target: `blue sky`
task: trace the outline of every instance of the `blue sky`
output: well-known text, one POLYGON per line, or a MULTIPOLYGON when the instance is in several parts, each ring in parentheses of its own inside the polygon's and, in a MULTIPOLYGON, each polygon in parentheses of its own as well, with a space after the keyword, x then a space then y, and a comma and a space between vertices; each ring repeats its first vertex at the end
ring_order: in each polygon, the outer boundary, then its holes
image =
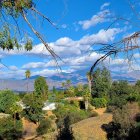
MULTIPOLYGON (((41 0, 36 2, 36 8, 45 15, 50 18, 55 25, 59 28, 58 30, 52 26, 41 18, 32 12, 28 14, 28 17, 33 26, 41 33, 44 38, 58 55, 62 58, 64 62, 58 60, 60 67, 61 65, 62 72, 71 73, 81 70, 88 70, 93 63, 102 55, 96 52, 89 53, 89 50, 93 50, 98 48, 100 46, 92 46, 92 44, 97 43, 109 43, 117 41, 124 37, 129 35, 133 33, 138 30, 138 27, 125 21, 119 21, 114 24, 106 31, 105 29, 109 26, 112 21, 112 17, 121 17, 132 20, 135 23, 139 22, 136 19, 134 14, 127 0, 116 0, 118 1, 110 0, 99 0, 101 1, 93 0, 41 0)), ((0 56, 1 60, 8 68, 8 69, 1 64, 0 67, 0 79, 5 78, 14 78, 21 79, 25 77, 24 74, 27 69, 31 69, 32 76, 37 75, 48 76, 56 74, 61 73, 56 66, 55 62, 44 47, 42 43, 38 39, 32 32, 22 18, 20 16, 18 23, 21 29, 28 32, 28 36, 32 38, 33 42, 33 51, 27 52, 23 49, 19 51, 15 50, 9 52, 0 50, 0 56)), ((105 65, 114 73, 121 73, 126 76, 130 75, 130 73, 133 78, 134 74, 134 70, 139 70, 139 56, 137 51, 135 51, 135 55, 138 61, 133 63, 133 71, 125 62, 123 54, 114 59, 110 58, 110 64, 108 60, 104 62, 104 66, 105 65)), ((136 6, 133 1, 131 1, 136 10, 139 10, 139 2, 136 6)), ((9 20, 10 22, 14 24, 13 20, 9 20)))

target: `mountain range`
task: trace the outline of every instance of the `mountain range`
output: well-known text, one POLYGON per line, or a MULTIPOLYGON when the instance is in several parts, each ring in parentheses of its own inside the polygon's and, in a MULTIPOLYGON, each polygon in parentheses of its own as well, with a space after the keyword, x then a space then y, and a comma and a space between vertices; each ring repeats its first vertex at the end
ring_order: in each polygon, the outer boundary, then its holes
MULTIPOLYGON (((87 83, 86 72, 87 71, 80 71, 77 73, 64 73, 64 72, 60 74, 56 74, 52 76, 46 77, 45 76, 48 86, 49 84, 49 89, 52 89, 54 85, 57 89, 61 89, 63 87, 61 86, 62 82, 63 82, 69 79, 70 79, 73 85, 75 85, 79 83, 85 84, 87 83)), ((13 90, 16 91, 27 91, 27 80, 25 79, 0 79, 0 90, 7 89, 13 90)), ((131 72, 126 74, 124 73, 122 74, 114 73, 112 71, 111 75, 113 80, 126 80, 130 83, 132 84, 136 82, 140 77, 140 71, 137 71, 133 73, 131 72)), ((34 87, 34 82, 37 77, 39 77, 39 75, 35 75, 30 77, 28 87, 29 85, 29 91, 33 91, 34 87)))

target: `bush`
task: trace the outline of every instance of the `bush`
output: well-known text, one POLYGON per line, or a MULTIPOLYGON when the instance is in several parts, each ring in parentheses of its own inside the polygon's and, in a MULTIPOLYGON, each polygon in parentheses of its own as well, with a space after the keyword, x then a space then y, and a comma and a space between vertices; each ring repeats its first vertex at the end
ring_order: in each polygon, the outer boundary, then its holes
POLYGON ((123 108, 121 107, 127 103, 127 101, 128 95, 118 95, 114 94, 111 98, 109 102, 108 101, 108 106, 112 106, 120 108, 123 108))
POLYGON ((69 117, 70 123, 71 124, 77 123, 78 122, 84 119, 88 118, 92 116, 94 116, 94 114, 90 112, 87 112, 83 110, 81 110, 76 107, 72 105, 68 104, 62 105, 64 104, 59 104, 58 107, 54 112, 55 116, 56 114, 57 119, 57 123, 58 127, 62 127, 61 126, 63 123, 65 117, 69 117))
POLYGON ((51 127, 51 120, 49 119, 44 119, 42 120, 41 121, 39 127, 38 126, 37 131, 38 135, 42 135, 48 133, 51 127))
POLYGON ((14 121, 12 117, 7 117, 9 118, 1 118, 0 121, 0 139, 13 140, 21 138, 22 134, 22 124, 21 120, 16 120, 14 121))
POLYGON ((79 102, 77 101, 70 101, 70 104, 75 106, 76 107, 80 108, 79 107, 79 102))
POLYGON ((56 118, 56 116, 54 115, 52 115, 48 117, 52 120, 55 120, 56 118))
POLYGON ((107 103, 106 99, 104 98, 94 98, 93 100, 92 98, 91 104, 97 108, 99 108, 106 107, 107 103))
POLYGON ((140 128, 138 125, 140 120, 139 119, 139 108, 138 103, 134 102, 136 103, 128 103, 121 108, 117 108, 117 106, 113 111, 113 122, 108 124, 109 125, 104 126, 105 129, 107 133, 108 139, 119 140, 139 140, 140 128))
POLYGON ((136 93, 137 94, 133 93, 135 94, 131 94, 127 97, 127 101, 132 102, 139 101, 140 99, 140 94, 136 93))

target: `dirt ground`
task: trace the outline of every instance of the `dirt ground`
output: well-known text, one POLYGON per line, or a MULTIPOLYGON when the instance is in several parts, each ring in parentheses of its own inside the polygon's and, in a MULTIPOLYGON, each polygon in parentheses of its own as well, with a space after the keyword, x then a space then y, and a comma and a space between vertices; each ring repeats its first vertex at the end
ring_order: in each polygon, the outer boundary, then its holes
MULTIPOLYGON (((89 118, 81 121, 73 125, 73 129, 72 129, 74 133, 74 135, 76 139, 77 140, 104 140, 108 139, 106 137, 106 132, 103 131, 101 127, 103 125, 101 124, 106 124, 112 121, 112 114, 107 113, 103 113, 103 114, 96 117, 89 118)), ((104 110, 102 108, 102 111, 101 110, 97 110, 101 113, 104 110)))

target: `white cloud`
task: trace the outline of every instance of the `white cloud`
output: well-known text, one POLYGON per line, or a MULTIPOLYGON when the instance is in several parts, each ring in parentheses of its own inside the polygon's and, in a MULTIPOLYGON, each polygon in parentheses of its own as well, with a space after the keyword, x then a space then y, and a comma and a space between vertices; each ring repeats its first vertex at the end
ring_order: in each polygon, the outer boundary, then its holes
POLYGON ((108 29, 107 31, 103 29, 100 30, 97 34, 93 34, 88 36, 85 36, 80 40, 81 44, 85 44, 90 45, 96 43, 106 43, 110 41, 113 41, 115 37, 115 35, 121 32, 122 31, 118 28, 111 28, 113 29, 108 29))
POLYGON ((104 10, 97 13, 97 14, 92 16, 90 19, 77 22, 81 25, 82 25, 82 27, 84 30, 89 29, 89 28, 94 26, 100 23, 102 23, 107 21, 109 21, 105 18, 111 14, 109 10, 104 10))
POLYGON ((40 62, 31 62, 22 66, 23 69, 27 69, 40 68, 44 67, 44 64, 46 63, 40 62))
POLYGON ((9 66, 8 68, 13 71, 17 71, 19 69, 17 67, 13 65, 14 66, 9 66))
POLYGON ((62 24, 61 27, 61 28, 66 29, 67 27, 67 25, 66 24, 62 24))
POLYGON ((110 3, 105 3, 99 8, 102 10, 110 5, 110 3))
MULTIPOLYGON (((103 29, 102 29, 98 32, 94 34, 83 36, 81 39, 77 40, 72 40, 72 39, 67 37, 63 37, 59 39, 54 42, 50 42, 49 45, 54 51, 56 54, 63 58, 74 57, 82 55, 87 49, 91 47, 92 44, 97 43, 106 43, 114 40, 116 34, 120 33, 122 31, 118 28, 111 28, 113 29, 109 29, 106 31, 103 29)), ((26 50, 22 48, 23 49, 17 50, 18 49, 7 51, 3 51, 1 48, 0 50, 0 54, 4 57, 6 57, 10 55, 28 55, 41 57, 45 58, 49 58, 47 57, 50 56, 50 55, 46 48, 45 47, 42 43, 39 44, 34 46, 32 50, 30 51, 26 51, 26 50)))
MULTIPOLYGON (((97 53, 93 52, 89 55, 88 49, 91 48, 94 43, 107 43, 113 41, 116 35, 122 31, 118 28, 111 28, 106 31, 102 29, 98 32, 94 34, 84 36, 80 39, 78 40, 74 40, 68 37, 63 37, 59 39, 54 42, 50 42, 49 45, 55 52, 57 54, 62 58, 64 62, 63 62, 59 60, 58 62, 61 67, 63 72, 71 72, 75 71, 79 69, 84 69, 92 65, 92 64, 102 55, 97 53)), ((0 50, 0 52, 3 56, 16 55, 24 55, 42 57, 48 60, 46 61, 48 62, 32 62, 25 64, 20 68, 18 68, 15 66, 9 66, 9 69, 13 70, 12 72, 4 73, 3 74, 7 75, 11 78, 16 76, 17 77, 25 77, 25 70, 27 69, 31 69, 32 71, 32 75, 38 75, 47 76, 52 75, 58 73, 56 69, 56 65, 55 61, 51 59, 49 62, 48 57, 50 55, 42 43, 39 44, 34 46, 32 50, 28 52, 23 49, 19 50, 4 51, 0 50)))
MULTIPOLYGON (((89 55, 88 49, 95 43, 105 43, 113 41, 117 33, 121 32, 122 31, 118 28, 113 28, 106 31, 104 30, 100 30, 98 33, 90 35, 85 36, 79 40, 73 40, 67 37, 64 37, 59 39, 54 42, 51 42, 50 45, 56 53, 57 54, 62 58, 64 62, 60 61, 58 61, 60 66, 65 66, 69 67, 76 66, 82 65, 80 66, 85 66, 85 64, 89 64, 99 57, 100 55, 94 52, 93 52, 89 55)), ((55 67, 56 65, 55 61, 54 60, 50 60, 50 61, 45 63, 43 62, 33 62, 26 64, 21 67, 24 69, 29 69, 42 68, 55 67)), ((43 44, 40 44, 35 46, 35 48, 37 48, 38 51, 36 51, 36 49, 33 49, 30 53, 35 55, 41 55, 41 53, 46 54, 48 54, 44 47, 44 49, 43 53, 42 51, 44 46, 43 44)))

